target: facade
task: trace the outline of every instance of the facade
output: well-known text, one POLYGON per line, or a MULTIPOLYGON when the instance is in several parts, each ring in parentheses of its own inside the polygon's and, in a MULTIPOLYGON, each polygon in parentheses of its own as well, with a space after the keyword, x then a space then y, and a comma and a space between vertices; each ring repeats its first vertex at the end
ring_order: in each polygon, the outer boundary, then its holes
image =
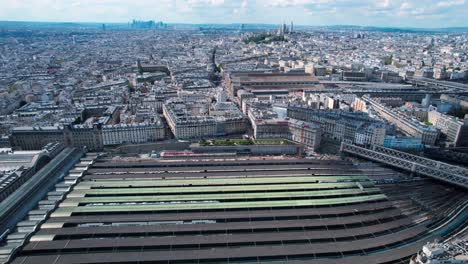
POLYGON ((149 123, 131 124, 127 125, 123 124, 102 126, 98 124, 92 125, 77 125, 50 127, 18 127, 13 129, 11 133, 10 139, 12 146, 24 150, 39 150, 50 142, 61 143, 70 147, 85 147, 90 151, 101 151, 105 145, 112 145, 128 143, 138 143, 153 142, 164 138, 165 134, 164 129, 164 125, 160 121, 156 123, 149 123))
POLYGON ((334 141, 340 141, 347 140, 353 142, 359 141, 365 143, 369 143, 373 142, 376 144, 383 145, 383 136, 385 135, 386 129, 384 125, 379 121, 374 120, 363 113, 351 113, 339 111, 327 110, 318 110, 304 105, 290 104, 288 107, 288 117, 316 124, 321 127, 323 138, 334 141))
POLYGON ((222 117, 222 116, 216 118, 216 135, 222 135, 239 134, 244 133, 246 130, 246 121, 244 117, 240 117, 240 116, 232 118, 233 117, 222 117))
POLYGON ((345 71, 347 72, 342 72, 342 73, 341 77, 343 81, 349 81, 364 82, 368 79, 365 72, 349 71, 345 71))
POLYGON ((326 74, 326 67, 319 65, 309 64, 305 66, 305 72, 310 74, 314 74, 316 76, 325 76, 326 74))
POLYGON ((397 73, 395 72, 385 71, 381 73, 380 79, 385 82, 394 83, 398 83, 403 81, 403 78, 397 73))
POLYGON ((269 110, 265 109, 251 108, 248 114, 249 119, 252 125, 254 137, 257 139, 288 139, 307 146, 315 150, 319 148, 321 140, 321 136, 322 132, 320 126, 312 123, 294 119, 286 118, 279 118, 277 114, 269 110))
POLYGON ((130 143, 136 144, 141 143, 154 142, 165 138, 165 129, 163 124, 160 121, 155 123, 122 124, 115 125, 109 126, 104 126, 102 130, 103 145, 116 145, 130 143))
POLYGON ((351 105, 354 110, 354 111, 367 112, 368 110, 367 102, 362 99, 363 98, 357 97, 356 97, 352 105, 351 105))
POLYGON ((356 132, 355 134, 355 138, 354 142, 359 145, 380 145, 380 146, 384 145, 384 142, 386 133, 386 129, 382 126, 381 126, 374 124, 369 125, 367 124, 363 124, 356 132))
POLYGON ((10 139, 12 147, 18 147, 24 150, 40 150, 49 143, 54 142, 61 143, 66 145, 70 142, 66 138, 64 132, 64 128, 59 126, 52 126, 48 127, 44 126, 42 127, 17 127, 12 129, 10 139))
POLYGON ((384 104, 380 103, 366 95, 362 97, 366 102, 373 106, 374 110, 375 110, 385 119, 389 122, 393 124, 400 130, 406 134, 413 137, 421 139, 423 144, 430 145, 434 145, 439 137, 439 132, 435 127, 425 125, 421 123, 417 120, 409 119, 406 115, 397 112, 388 107, 384 104))
POLYGON ((66 139, 67 145, 68 146, 80 148, 78 147, 85 147, 91 151, 98 151, 103 149, 102 126, 100 125, 92 125, 88 126, 84 125, 77 125, 73 126, 65 126, 63 132, 66 139))
POLYGON ((326 97, 325 101, 325 105, 327 109, 338 109, 339 107, 339 101, 336 99, 330 97, 326 97))
POLYGON ((163 107, 163 114, 172 132, 177 139, 195 139, 206 138, 231 134, 240 134, 245 132, 246 128, 245 119, 241 111, 237 107, 236 109, 230 108, 223 111, 219 110, 215 111, 211 111, 211 116, 210 114, 209 105, 203 102, 183 100, 179 98, 175 98, 165 103, 163 107))
POLYGON ((455 147, 463 146, 467 146, 468 140, 462 136, 464 135, 466 136, 468 129, 468 125, 466 121, 462 121, 457 118, 446 115, 434 110, 433 110, 428 113, 428 122, 432 123, 436 128, 440 129, 441 133, 446 136, 446 140, 449 145, 455 147))
POLYGON ((102 150, 103 146, 102 139, 102 131, 100 125, 89 126, 83 125, 77 125, 73 126, 40 127, 21 127, 13 128, 11 134, 10 139, 13 147, 19 148, 23 150, 37 150, 42 148, 49 143, 60 143, 70 147, 86 147, 91 151, 102 150))
POLYGON ((254 137, 257 139, 279 138, 285 138, 285 139, 290 137, 289 122, 283 119, 270 119, 266 120, 256 120, 252 125, 254 133, 254 137))
POLYGON ((421 143, 421 139, 410 137, 402 137, 390 136, 386 136, 384 140, 384 142, 383 146, 387 148, 398 149, 415 149, 420 150, 418 149, 423 149, 424 145, 421 143))
POLYGON ((315 150, 316 150, 320 147, 321 139, 321 131, 320 126, 311 123, 298 120, 290 119, 288 123, 291 136, 290 137, 292 141, 305 145, 315 150))

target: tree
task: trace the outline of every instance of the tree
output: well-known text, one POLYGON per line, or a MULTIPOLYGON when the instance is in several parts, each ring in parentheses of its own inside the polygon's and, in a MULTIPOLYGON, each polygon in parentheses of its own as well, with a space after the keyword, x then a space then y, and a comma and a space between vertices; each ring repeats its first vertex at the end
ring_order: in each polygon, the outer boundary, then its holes
POLYGON ((392 54, 391 56, 387 57, 384 58, 384 65, 390 65, 392 64, 393 56, 392 54))
POLYGON ((74 121, 74 124, 81 124, 82 122, 82 120, 80 116, 74 121))

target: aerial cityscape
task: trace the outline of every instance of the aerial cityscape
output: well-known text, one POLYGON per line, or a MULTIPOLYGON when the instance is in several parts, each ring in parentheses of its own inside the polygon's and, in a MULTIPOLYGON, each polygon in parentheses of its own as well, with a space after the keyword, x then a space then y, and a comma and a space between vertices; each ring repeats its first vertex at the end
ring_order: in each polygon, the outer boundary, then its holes
POLYGON ((0 99, 0 264, 125 263, 143 264, 264 263, 313 264, 410 263, 415 264, 468 263, 468 18, 468 1, 427 1, 429 6, 418 6, 418 1, 319 1, 299 0, 245 1, 215 0, 161 1, 157 9, 148 1, 19 1, 0 1, 0 99))

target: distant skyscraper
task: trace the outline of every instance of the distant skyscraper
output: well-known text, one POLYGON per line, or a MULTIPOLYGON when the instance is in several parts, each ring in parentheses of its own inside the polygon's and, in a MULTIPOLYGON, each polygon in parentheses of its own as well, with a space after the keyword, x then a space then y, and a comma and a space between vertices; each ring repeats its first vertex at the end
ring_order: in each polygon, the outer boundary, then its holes
POLYGON ((102 27, 103 31, 106 31, 106 25, 104 24, 102 24, 102 27))
POLYGON ((292 20, 291 22, 289 32, 290 34, 294 32, 294 25, 292 20))
POLYGON ((287 26, 285 22, 282 23, 284 24, 281 24, 278 30, 278 35, 280 36, 284 36, 287 32, 287 26))
POLYGON ((278 29, 277 34, 279 36, 284 36, 283 25, 280 25, 278 29))

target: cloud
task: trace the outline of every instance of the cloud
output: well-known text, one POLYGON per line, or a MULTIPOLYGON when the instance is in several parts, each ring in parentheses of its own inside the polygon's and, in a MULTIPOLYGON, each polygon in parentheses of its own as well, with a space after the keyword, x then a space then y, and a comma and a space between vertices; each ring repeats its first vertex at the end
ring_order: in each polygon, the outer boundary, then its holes
POLYGON ((412 8, 413 7, 412 3, 408 2, 403 2, 400 7, 400 10, 407 10, 412 8))
POLYGON ((245 14, 249 11, 248 6, 248 2, 247 0, 243 0, 238 7, 232 9, 232 13, 237 16, 244 14, 245 14))
POLYGON ((463 13, 468 13, 468 7, 467 0, 394 0, 361 0, 357 1, 349 0, 265 0, 265 6, 269 7, 273 7, 298 11, 302 10, 313 19, 317 16, 323 15, 322 21, 334 21, 333 24, 343 24, 389 26, 434 27, 439 27, 467 25, 468 23, 463 13), (431 20, 423 22, 424 18, 431 20))
POLYGON ((308 5, 327 4, 334 2, 333 0, 271 0, 273 1, 268 1, 267 5, 277 7, 286 7, 293 6, 308 5))
POLYGON ((223 0, 187 0, 183 1, 177 1, 179 4, 186 5, 190 7, 204 7, 217 6, 224 4, 226 2, 223 0))
POLYGON ((387 8, 391 6, 391 4, 390 0, 383 0, 385 1, 378 2, 377 1, 376 6, 384 8, 387 8))
POLYGON ((135 19, 143 19, 162 20, 168 22, 199 23, 280 23, 284 21, 294 20, 298 24, 320 25, 331 24, 342 24, 388 26, 440 27, 451 26, 468 26, 465 13, 468 13, 468 0, 321 0, 156 0, 11 0, 0 0, 0 20, 78 21, 117 22, 125 22, 135 19))
POLYGON ((465 4, 465 0, 454 0, 452 1, 442 1, 437 3, 437 6, 440 7, 448 7, 461 5, 465 4))

